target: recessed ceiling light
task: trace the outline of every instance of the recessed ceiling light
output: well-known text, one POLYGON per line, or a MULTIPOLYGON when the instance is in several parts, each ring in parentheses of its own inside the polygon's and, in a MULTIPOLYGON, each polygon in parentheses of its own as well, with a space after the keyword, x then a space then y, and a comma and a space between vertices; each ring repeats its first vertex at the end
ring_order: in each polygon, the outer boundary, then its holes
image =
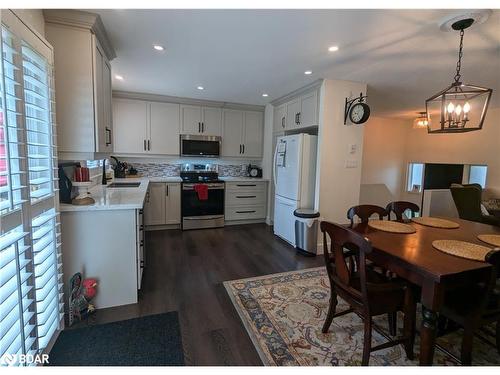
POLYGON ((197 86, 197 89, 200 90, 204 90, 204 87, 202 86, 197 86))
POLYGON ((153 48, 158 51, 163 51, 164 49, 164 47, 160 45, 153 45, 153 48))
POLYGON ((262 96, 264 97, 268 97, 268 94, 267 93, 263 93, 262 96))
POLYGON ((123 76, 119 75, 115 75, 115 79, 119 80, 123 80, 124 79, 123 76))
POLYGON ((303 73, 306 75, 311 75, 312 73, 312 71, 308 70, 303 73))
POLYGON ((334 52, 339 50, 339 47, 337 46, 330 46, 328 49, 329 52, 334 52))

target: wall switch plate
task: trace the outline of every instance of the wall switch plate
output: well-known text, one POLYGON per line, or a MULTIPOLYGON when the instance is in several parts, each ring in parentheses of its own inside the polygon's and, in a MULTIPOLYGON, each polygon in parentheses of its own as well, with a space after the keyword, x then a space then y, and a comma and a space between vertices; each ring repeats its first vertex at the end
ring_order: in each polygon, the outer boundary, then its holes
POLYGON ((348 147, 348 152, 351 154, 355 154, 357 150, 357 144, 349 144, 348 147))
POLYGON ((345 167, 348 168, 357 168, 358 165, 357 160, 353 159, 348 159, 347 161, 346 159, 345 167))

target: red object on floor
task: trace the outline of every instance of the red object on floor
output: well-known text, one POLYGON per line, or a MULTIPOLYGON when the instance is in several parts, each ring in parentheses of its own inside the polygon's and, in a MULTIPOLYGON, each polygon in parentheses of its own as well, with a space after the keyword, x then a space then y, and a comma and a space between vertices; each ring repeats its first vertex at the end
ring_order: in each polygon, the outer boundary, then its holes
POLYGON ((208 199, 208 185, 204 184, 195 184, 194 187, 195 192, 197 193, 198 197, 199 200, 203 201, 208 199))

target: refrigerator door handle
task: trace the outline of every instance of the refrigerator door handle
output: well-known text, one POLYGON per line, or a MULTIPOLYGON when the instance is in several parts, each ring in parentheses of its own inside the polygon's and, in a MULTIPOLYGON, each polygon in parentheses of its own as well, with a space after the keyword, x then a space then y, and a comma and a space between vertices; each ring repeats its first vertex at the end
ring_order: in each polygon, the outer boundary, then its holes
POLYGON ((274 186, 276 187, 277 184, 276 169, 277 156, 278 150, 279 141, 278 140, 275 149, 273 160, 273 178, 274 186))

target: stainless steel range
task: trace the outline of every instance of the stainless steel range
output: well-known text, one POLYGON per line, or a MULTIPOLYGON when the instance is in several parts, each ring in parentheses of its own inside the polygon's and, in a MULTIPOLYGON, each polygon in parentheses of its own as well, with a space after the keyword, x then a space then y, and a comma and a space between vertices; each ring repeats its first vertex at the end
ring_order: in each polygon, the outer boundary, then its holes
POLYGON ((218 173, 211 165, 197 164, 187 164, 182 167, 180 174, 182 181, 181 206, 182 224, 182 230, 224 227, 224 193, 225 185, 223 181, 219 180, 218 173))

